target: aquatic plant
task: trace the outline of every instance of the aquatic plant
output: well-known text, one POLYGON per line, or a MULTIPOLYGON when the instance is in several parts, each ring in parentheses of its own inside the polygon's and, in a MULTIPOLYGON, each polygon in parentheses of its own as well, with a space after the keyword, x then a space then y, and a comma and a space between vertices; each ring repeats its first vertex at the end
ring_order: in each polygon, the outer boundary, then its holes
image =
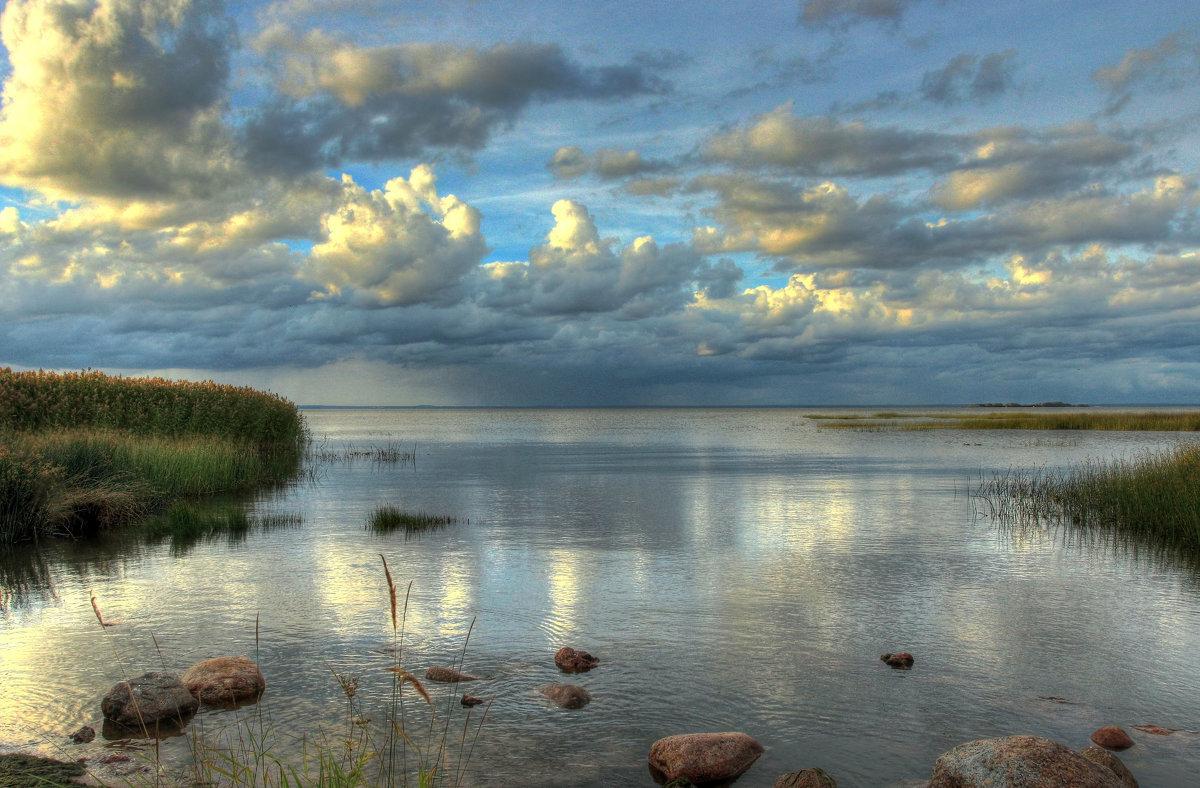
POLYGON ((1129 459, 1091 460, 1064 472, 1011 470, 994 476, 972 491, 977 510, 1006 524, 1065 524, 1077 529, 1100 532, 1184 555, 1200 557, 1200 445, 1190 444, 1169 451, 1146 452, 1129 459))
POLYGON ((439 529, 457 521, 454 517, 434 515, 421 512, 409 512, 403 511, 390 504, 385 504, 376 508, 369 518, 368 527, 372 531, 383 533, 401 530, 407 533, 417 533, 439 529))
POLYGON ((869 415, 815 415, 808 418, 821 420, 821 426, 826 428, 917 430, 959 429, 964 430, 1085 430, 1112 431, 1200 431, 1200 411, 1108 412, 1043 410, 1038 412, 1018 411, 958 413, 908 413, 882 412, 869 415))

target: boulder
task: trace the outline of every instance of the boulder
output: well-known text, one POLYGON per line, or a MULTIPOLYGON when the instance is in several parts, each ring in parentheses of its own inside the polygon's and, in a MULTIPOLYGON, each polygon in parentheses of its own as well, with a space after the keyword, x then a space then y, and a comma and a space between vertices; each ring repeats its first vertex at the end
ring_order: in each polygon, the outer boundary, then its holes
POLYGON ((556 705, 562 708, 573 709, 580 709, 591 701, 591 695, 587 690, 578 686, 553 683, 539 687, 539 692, 545 695, 556 705))
POLYGON ((571 673, 587 672, 599 664, 599 660, 586 651, 576 650, 570 647, 563 647, 555 654, 555 664, 561 671, 571 673))
POLYGON ((1089 760, 1078 753, 1052 740, 1028 735, 1015 735, 971 742, 954 748, 937 759, 928 788, 1041 788, 1060 788, 1065 785, 1077 788, 1122 788, 1122 782, 1112 771, 1089 760))
POLYGON ((181 680, 204 706, 233 706, 250 701, 257 701, 265 689, 265 679, 256 664, 246 657, 220 657, 202 661, 190 667, 181 675, 181 680))
POLYGON ((906 670, 910 669, 914 663, 914 658, 912 654, 907 652, 899 652, 897 653, 886 653, 881 655, 880 659, 893 668, 906 670))
POLYGON ((461 697, 460 702, 463 707, 473 707, 485 702, 481 699, 464 693, 461 697))
POLYGON ((765 748, 750 736, 739 732, 684 734, 667 737, 654 742, 649 753, 649 763, 652 773, 664 782, 682 777, 696 784, 710 783, 730 780, 747 771, 763 752, 765 748))
POLYGON ((165 727, 183 726, 193 716, 199 705, 198 700, 174 674, 159 672, 149 672, 138 677, 117 683, 102 700, 101 709, 106 719, 123 728, 143 729, 148 735, 161 724, 165 727))
POLYGON ((836 781, 821 768, 807 768, 802 770, 782 775, 775 779, 773 788, 836 788, 836 781))
POLYGON ((1137 781, 1129 770, 1117 756, 1104 748, 1092 745, 1079 751, 1081 756, 1112 771, 1126 788, 1139 788, 1137 781))
POLYGON ((1131 747, 1134 743, 1132 739, 1124 730, 1117 726, 1105 726, 1092 733, 1090 739, 1096 744, 1108 749, 1121 750, 1131 747))
POLYGON ((425 676, 426 680, 439 683, 453 683, 478 680, 475 677, 464 674, 454 669, 438 666, 432 666, 426 669, 425 676))

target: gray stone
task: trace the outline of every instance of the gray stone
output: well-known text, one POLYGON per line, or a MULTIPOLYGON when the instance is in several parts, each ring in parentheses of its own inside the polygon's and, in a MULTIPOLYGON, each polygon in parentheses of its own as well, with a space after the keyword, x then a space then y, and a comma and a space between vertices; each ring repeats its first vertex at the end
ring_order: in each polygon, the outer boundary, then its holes
POLYGON ((1111 770, 1096 764, 1074 751, 1049 739, 1025 735, 1017 735, 976 741, 961 745, 939 757, 935 764, 929 788, 1060 788, 1065 785, 1074 788, 1123 788, 1121 782, 1111 770))
POLYGON ((649 762, 651 770, 666 781, 682 777, 696 784, 719 782, 732 779, 744 773, 765 750, 757 741, 744 733, 736 732, 685 734, 667 737, 656 741, 650 749, 649 762))
POLYGON ((573 709, 578 709, 583 707, 591 701, 591 694, 584 688, 574 685, 553 683, 539 687, 539 691, 550 699, 556 705, 562 708, 573 709))
POLYGON ((102 701, 101 710, 106 719, 123 728, 142 729, 151 735, 159 724, 182 727, 193 716, 199 705, 198 700, 174 674, 158 672, 150 672, 129 680, 120 682, 109 691, 102 701))

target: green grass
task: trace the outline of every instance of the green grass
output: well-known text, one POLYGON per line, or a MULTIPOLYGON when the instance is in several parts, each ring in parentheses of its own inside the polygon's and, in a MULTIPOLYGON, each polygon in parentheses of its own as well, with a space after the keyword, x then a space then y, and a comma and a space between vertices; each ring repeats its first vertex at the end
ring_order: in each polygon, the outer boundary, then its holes
POLYGON ((948 429, 971 430, 1090 430, 1113 431, 1200 431, 1200 411, 1162 412, 1122 412, 1056 411, 1022 412, 1007 412, 902 414, 898 413, 877 413, 870 416, 822 416, 822 427, 880 430, 929 430, 948 429))
POLYGON ((450 524, 457 522, 454 517, 433 515, 421 512, 409 512, 403 511, 390 504, 385 504, 376 508, 369 518, 367 526, 369 530, 379 533, 388 533, 396 531, 403 531, 407 534, 413 534, 440 529, 450 524))
POLYGON ((0 755, 0 786, 7 788, 78 788, 79 783, 74 780, 85 773, 84 767, 78 763, 61 761, 22 754, 0 755))
POLYGON ((1131 459, 1093 460, 1062 473, 1013 471, 995 476, 972 492, 979 510, 1007 524, 1063 524, 1194 559, 1200 558, 1200 446, 1194 444, 1163 452, 1146 452, 1131 459))
POLYGON ((0 368, 0 546, 56 535, 80 536, 139 519, 174 502, 251 490, 295 477, 310 439, 296 406, 279 397, 250 389, 212 384, 112 377, 96 372, 58 374, 39 372, 18 373, 0 368))

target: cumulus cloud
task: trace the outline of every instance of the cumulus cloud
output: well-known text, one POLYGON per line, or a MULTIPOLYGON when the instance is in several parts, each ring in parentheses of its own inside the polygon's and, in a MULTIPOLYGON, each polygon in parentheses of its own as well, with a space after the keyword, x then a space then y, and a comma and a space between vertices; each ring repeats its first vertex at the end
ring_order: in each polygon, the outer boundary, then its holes
POLYGON ((495 263, 484 266, 487 283, 484 304, 496 307, 514 308, 536 314, 563 315, 608 312, 625 321, 672 312, 693 301, 697 289, 727 294, 742 276, 742 270, 728 260, 710 265, 700 253, 685 244, 660 245, 650 236, 639 237, 622 248, 616 238, 601 238, 593 218, 584 205, 570 200, 558 200, 551 209, 556 222, 543 243, 531 250, 528 263, 495 263))
POLYGON ((923 99, 946 105, 958 104, 968 100, 982 101, 998 97, 1014 86, 1015 49, 986 55, 981 58, 968 54, 960 54, 950 60, 943 68, 928 72, 923 76, 919 90, 923 99))
POLYGON ((233 176, 232 148, 222 119, 234 27, 216 0, 111 0, 101 3, 80 3, 67 0, 14 0, 8 3, 0 20, 0 32, 12 69, 4 84, 0 126, 0 183, 34 189, 57 199, 79 196, 152 197, 205 196, 233 176))
POLYGON ((323 217, 324 237, 311 251, 304 273, 306 277, 321 284, 317 297, 334 297, 346 293, 370 304, 390 306, 412 304, 430 300, 453 286, 482 260, 487 248, 480 231, 480 212, 452 195, 438 197, 432 169, 422 166, 414 169, 409 179, 394 178, 381 190, 368 191, 354 183, 350 176, 343 176, 343 195, 335 211, 323 217))

